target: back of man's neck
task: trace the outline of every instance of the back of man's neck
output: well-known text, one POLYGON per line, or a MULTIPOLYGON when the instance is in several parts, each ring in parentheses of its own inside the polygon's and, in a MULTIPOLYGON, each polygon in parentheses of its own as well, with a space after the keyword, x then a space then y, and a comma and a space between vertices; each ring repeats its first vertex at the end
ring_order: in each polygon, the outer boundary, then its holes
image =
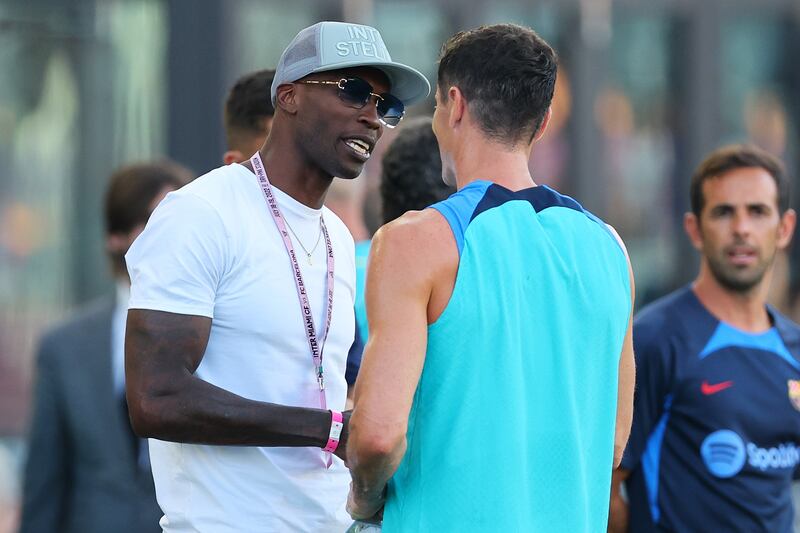
POLYGON ((457 186, 459 190, 477 180, 487 180, 502 186, 512 191, 516 191, 536 186, 529 169, 527 156, 522 150, 516 151, 488 150, 481 147, 472 152, 464 151, 462 156, 455 161, 455 169, 457 186))

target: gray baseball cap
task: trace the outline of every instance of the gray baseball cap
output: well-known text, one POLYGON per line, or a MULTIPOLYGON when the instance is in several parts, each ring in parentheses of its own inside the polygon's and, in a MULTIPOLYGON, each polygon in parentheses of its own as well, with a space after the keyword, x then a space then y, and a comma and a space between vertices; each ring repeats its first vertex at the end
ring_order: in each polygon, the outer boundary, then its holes
POLYGON ((413 68, 399 63, 393 62, 380 34, 375 28, 358 24, 324 21, 304 29, 299 32, 284 51, 278 63, 271 89, 272 103, 276 104, 276 91, 280 85, 293 82, 313 73, 357 67, 372 67, 383 71, 389 79, 391 93, 407 105, 428 97, 431 87, 425 76, 413 68))

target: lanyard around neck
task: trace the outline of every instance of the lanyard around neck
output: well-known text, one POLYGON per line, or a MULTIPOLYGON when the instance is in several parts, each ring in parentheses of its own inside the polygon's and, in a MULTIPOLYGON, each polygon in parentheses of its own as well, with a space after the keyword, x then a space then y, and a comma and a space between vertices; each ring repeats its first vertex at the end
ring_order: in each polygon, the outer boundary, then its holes
POLYGON ((304 328, 308 340, 320 393, 320 404, 322 409, 327 409, 325 393, 325 386, 323 364, 323 350, 330 328, 332 318, 334 279, 334 256, 331 241, 324 220, 321 218, 321 225, 327 248, 327 276, 326 280, 327 290, 326 323, 321 343, 318 338, 306 289, 295 250, 288 232, 286 222, 281 213, 267 176, 259 153, 257 151, 250 160, 273 219, 283 239, 291 264, 300 305, 304 328))

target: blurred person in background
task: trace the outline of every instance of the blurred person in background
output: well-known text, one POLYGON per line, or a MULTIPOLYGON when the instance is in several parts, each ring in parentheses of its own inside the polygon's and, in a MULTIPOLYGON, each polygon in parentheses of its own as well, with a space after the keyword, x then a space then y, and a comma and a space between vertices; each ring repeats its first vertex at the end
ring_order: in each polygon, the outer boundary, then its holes
POLYGON ((106 245, 116 283, 116 293, 91 304, 45 335, 41 340, 36 361, 36 385, 23 492, 21 533, 109 533, 159 531, 157 521, 161 514, 156 502, 146 444, 132 433, 125 402, 124 351, 125 324, 130 283, 123 254, 143 229, 151 213, 168 192, 178 189, 192 179, 189 170, 170 162, 136 164, 123 167, 111 175, 104 206, 106 245))
POLYGON ((357 325, 361 339, 365 344, 368 338, 368 327, 365 294, 367 265, 371 244, 371 239, 383 223, 381 209, 380 183, 376 186, 368 186, 364 194, 361 207, 362 217, 367 234, 367 238, 355 242, 356 287, 355 306, 357 325))
POLYGON ((795 212, 789 208, 789 180, 781 161, 755 146, 733 145, 713 151, 696 169, 690 185, 691 213, 685 214, 685 229, 693 245, 701 254, 699 274, 693 283, 641 309, 634 324, 637 383, 632 434, 620 469, 614 475, 609 529, 616 532, 689 531, 756 531, 784 533, 792 532, 791 483, 800 463, 800 328, 766 303, 776 253, 790 244, 796 221, 795 212), (624 481, 629 502, 624 501, 619 486, 624 481))
MULTIPOLYGON (((355 192, 354 183, 341 180, 332 182, 325 199, 325 206, 340 218, 352 235, 363 235, 365 230, 355 192)), ((360 366, 364 347, 364 341, 361 334, 362 330, 357 312, 358 294, 358 280, 356 277, 356 284, 354 298, 355 305, 354 310, 355 319, 354 340, 347 357, 345 377, 347 384, 347 409, 351 409, 355 383, 360 366)), ((356 259, 356 276, 358 276, 357 257, 356 259)))
POLYGON ((0 442, 0 533, 17 533, 19 524, 18 478, 13 458, 8 450, 0 442))
POLYGON ((418 211, 444 200, 456 191, 455 187, 445 183, 442 177, 442 164, 438 142, 433 130, 433 122, 431 117, 418 117, 403 124, 394 140, 387 149, 382 161, 382 171, 380 181, 380 195, 381 215, 383 224, 387 224, 409 211, 418 211))
MULTIPOLYGON (((379 195, 374 197, 367 195, 366 199, 373 203, 368 207, 364 205, 365 221, 376 219, 378 224, 372 223, 372 234, 383 224, 389 223, 409 211, 421 210, 445 199, 455 192, 455 188, 445 183, 442 178, 442 167, 438 143, 433 132, 431 117, 420 117, 406 121, 399 129, 396 136, 384 153, 379 188, 379 195), (377 211, 374 215, 371 210, 377 211)), ((357 324, 366 330, 367 323, 366 306, 364 293, 367 263, 371 241, 367 240, 356 244, 356 310, 357 324)), ((368 330, 362 333, 365 343, 368 338, 368 330)))
MULTIPOLYGON (((356 242, 366 238, 367 232, 363 218, 363 212, 361 199, 363 186, 363 183, 359 181, 349 181, 337 180, 331 186, 325 199, 325 205, 333 211, 345 224, 356 242)), ((366 177, 366 169, 361 175, 366 177)))
POLYGON ((244 75, 237 80, 228 93, 224 106, 223 117, 227 146, 227 150, 223 156, 223 163, 227 165, 246 161, 253 154, 262 147, 271 129, 274 111, 270 95, 270 90, 275 72, 269 68, 244 75))
POLYGON ((581 532, 598 531, 606 527, 611 476, 608 466, 620 460, 630 426, 633 389, 633 358, 630 328, 633 295, 632 276, 625 249, 615 232, 571 199, 533 181, 528 164, 533 146, 542 136, 549 121, 557 68, 555 51, 532 30, 517 25, 493 25, 457 34, 445 43, 439 63, 433 128, 440 147, 444 180, 459 191, 430 209, 408 213, 381 228, 374 237, 366 285, 370 335, 357 385, 347 456, 353 480, 347 508, 355 519, 383 520, 384 531, 470 531, 581 532))
POLYGON ((349 475, 341 459, 346 451, 348 412, 342 412, 346 399, 345 363, 354 335, 354 277, 353 240, 343 222, 322 204, 334 178, 356 179, 386 127, 398 125, 406 105, 425 98, 431 89, 425 77, 412 68, 392 61, 378 30, 367 26, 325 21, 300 31, 281 55, 270 91, 275 114, 267 142, 244 164, 230 164, 211 171, 164 200, 126 256, 132 283, 126 340, 127 393, 134 427, 141 436, 148 436, 158 499, 165 514, 160 523, 166 532, 204 531, 225 532, 343 531, 350 523, 345 507, 349 475))

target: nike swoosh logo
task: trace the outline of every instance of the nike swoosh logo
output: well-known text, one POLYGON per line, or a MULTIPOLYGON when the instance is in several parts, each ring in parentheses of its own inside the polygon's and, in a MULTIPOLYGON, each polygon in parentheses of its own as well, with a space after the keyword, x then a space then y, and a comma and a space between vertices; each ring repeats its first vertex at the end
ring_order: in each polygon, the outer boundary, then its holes
POLYGON ((701 392, 705 395, 712 395, 733 386, 733 381, 726 381, 714 384, 710 384, 706 381, 703 381, 701 385, 701 392))

